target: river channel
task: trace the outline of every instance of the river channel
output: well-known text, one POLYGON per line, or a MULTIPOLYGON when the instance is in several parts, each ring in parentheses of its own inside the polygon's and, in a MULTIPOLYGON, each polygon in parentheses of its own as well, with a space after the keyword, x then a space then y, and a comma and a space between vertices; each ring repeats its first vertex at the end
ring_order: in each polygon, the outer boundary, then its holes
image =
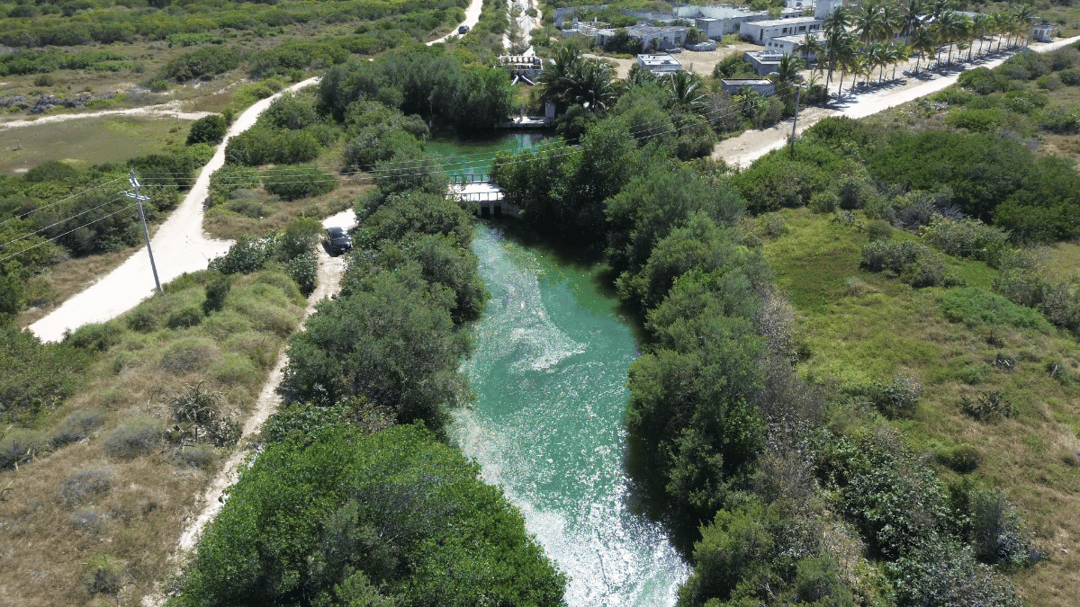
POLYGON ((486 312, 475 328, 476 352, 464 365, 477 398, 471 407, 457 412, 453 430, 465 454, 478 460, 485 481, 500 486, 525 517, 527 527, 568 578, 566 598, 569 607, 674 605, 676 589, 689 572, 660 526, 637 514, 624 463, 626 443, 623 415, 628 396, 627 369, 638 354, 629 327, 619 319, 614 300, 598 293, 590 268, 561 264, 542 251, 523 247, 505 236, 493 224, 484 223, 472 245, 480 260, 480 272, 492 296, 486 312))

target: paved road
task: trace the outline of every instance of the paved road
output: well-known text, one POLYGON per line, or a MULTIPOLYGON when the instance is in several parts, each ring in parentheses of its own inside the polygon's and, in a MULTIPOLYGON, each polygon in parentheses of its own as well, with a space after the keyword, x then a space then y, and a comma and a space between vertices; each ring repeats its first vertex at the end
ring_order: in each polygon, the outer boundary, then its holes
MULTIPOLYGON (((888 85, 873 92, 856 95, 846 95, 827 109, 813 108, 800 113, 798 124, 799 134, 823 118, 829 116, 847 116, 853 118, 862 118, 934 93, 956 83, 964 68, 960 67, 954 71, 925 80, 911 81, 903 80, 894 85, 888 85)), ((762 131, 747 131, 738 137, 719 142, 711 157, 724 159, 729 165, 745 167, 761 156, 786 144, 791 133, 791 121, 786 121, 773 128, 762 131)), ((1080 35, 1047 43, 1032 43, 1029 48, 1040 53, 1056 50, 1080 40, 1080 35)), ((978 62, 973 66, 993 68, 1005 61, 1010 55, 1004 55, 978 62)))

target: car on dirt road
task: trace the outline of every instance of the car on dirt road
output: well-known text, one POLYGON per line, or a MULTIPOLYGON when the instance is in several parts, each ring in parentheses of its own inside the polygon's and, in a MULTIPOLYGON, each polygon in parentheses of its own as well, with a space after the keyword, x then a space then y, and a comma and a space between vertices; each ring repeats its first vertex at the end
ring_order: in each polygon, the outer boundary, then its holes
POLYGON ((326 230, 327 237, 326 240, 329 251, 332 255, 336 255, 350 251, 352 247, 351 239, 345 229, 340 227, 331 227, 326 230))
POLYGON ((463 35, 467 33, 470 29, 471 28, 467 25, 460 25, 458 29, 458 33, 459 35, 463 35))

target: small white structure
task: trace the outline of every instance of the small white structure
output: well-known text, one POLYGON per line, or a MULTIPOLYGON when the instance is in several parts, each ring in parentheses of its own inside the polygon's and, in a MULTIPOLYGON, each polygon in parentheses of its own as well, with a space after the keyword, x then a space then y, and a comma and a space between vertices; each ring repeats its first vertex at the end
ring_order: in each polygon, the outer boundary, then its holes
POLYGON ((693 21, 695 27, 703 33, 708 38, 714 40, 722 38, 724 34, 724 22, 718 19, 712 18, 695 18, 693 21))
POLYGON ((669 54, 639 54, 637 58, 638 65, 651 72, 659 74, 672 73, 682 70, 681 63, 669 54))
POLYGON ((823 20, 829 16, 838 8, 844 5, 844 0, 816 0, 814 3, 814 8, 815 10, 814 17, 818 19, 823 20))
MULTIPOLYGON (((790 55, 803 56, 799 49, 805 40, 805 34, 799 35, 780 36, 767 41, 766 48, 784 55, 790 55)), ((822 31, 817 31, 813 33, 820 45, 825 46, 825 35, 822 31)))
POLYGON ((764 96, 771 95, 775 92, 775 83, 767 79, 721 79, 722 90, 729 93, 736 93, 745 87, 764 96))
POLYGON ((688 44, 686 48, 691 51, 702 52, 715 51, 717 48, 717 44, 715 40, 707 40, 694 44, 688 44))
POLYGON ((750 64, 753 68, 755 73, 760 76, 764 76, 777 71, 783 54, 773 50, 766 50, 762 51, 748 51, 744 53, 744 60, 750 64))
POLYGON ((802 36, 808 33, 820 31, 822 26, 822 20, 812 17, 798 17, 800 18, 759 21, 743 23, 741 27, 741 34, 750 37, 756 44, 765 45, 771 39, 783 36, 802 36))
POLYGON ((1057 24, 1043 22, 1035 25, 1033 29, 1032 39, 1038 42, 1050 42, 1053 40, 1053 36, 1058 28, 1057 24))

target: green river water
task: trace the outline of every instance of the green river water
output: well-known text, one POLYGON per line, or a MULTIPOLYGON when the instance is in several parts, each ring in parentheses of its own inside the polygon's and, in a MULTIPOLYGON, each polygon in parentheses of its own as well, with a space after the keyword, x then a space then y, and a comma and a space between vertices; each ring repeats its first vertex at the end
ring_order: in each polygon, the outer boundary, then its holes
POLYGON ((660 526, 637 514, 624 463, 626 440, 623 417, 628 396, 627 369, 638 354, 630 330, 615 311, 615 301, 599 294, 589 269, 559 264, 543 251, 526 248, 503 236, 496 226, 484 223, 472 245, 480 260, 480 271, 492 298, 475 330, 476 352, 464 365, 477 398, 471 407, 458 412, 452 429, 465 454, 478 460, 485 481, 499 485, 524 515, 528 529, 569 579, 566 596, 570 607, 673 605, 677 586, 689 573, 660 526))

